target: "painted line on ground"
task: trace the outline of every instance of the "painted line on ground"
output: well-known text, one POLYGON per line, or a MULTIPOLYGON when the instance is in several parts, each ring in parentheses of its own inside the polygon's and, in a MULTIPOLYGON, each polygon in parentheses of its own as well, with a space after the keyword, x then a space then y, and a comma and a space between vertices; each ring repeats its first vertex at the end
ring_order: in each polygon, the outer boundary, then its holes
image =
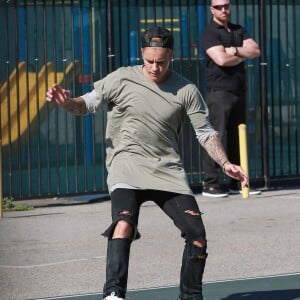
POLYGON ((77 259, 61 261, 57 262, 40 264, 30 265, 16 266, 4 265, 0 265, 0 268, 4 268, 19 269, 24 269, 37 268, 42 267, 59 265, 63 264, 74 263, 78 262, 95 260, 102 259, 106 258, 106 256, 96 256, 98 257, 87 258, 77 259))

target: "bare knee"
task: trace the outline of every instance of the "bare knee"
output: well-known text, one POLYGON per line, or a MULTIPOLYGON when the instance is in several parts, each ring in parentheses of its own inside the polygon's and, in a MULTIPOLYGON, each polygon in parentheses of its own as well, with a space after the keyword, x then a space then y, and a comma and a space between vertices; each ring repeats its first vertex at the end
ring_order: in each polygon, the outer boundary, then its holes
POLYGON ((192 243, 194 247, 194 253, 193 257, 202 260, 206 260, 207 254, 206 252, 207 244, 205 240, 194 240, 192 243))
POLYGON ((133 233, 133 229, 132 225, 127 222, 128 221, 123 220, 119 220, 116 225, 114 230, 112 238, 114 239, 119 238, 131 238, 133 233))
POLYGON ((197 247, 202 248, 206 248, 206 241, 202 240, 204 241, 199 240, 195 240, 194 242, 193 240, 193 244, 197 247))

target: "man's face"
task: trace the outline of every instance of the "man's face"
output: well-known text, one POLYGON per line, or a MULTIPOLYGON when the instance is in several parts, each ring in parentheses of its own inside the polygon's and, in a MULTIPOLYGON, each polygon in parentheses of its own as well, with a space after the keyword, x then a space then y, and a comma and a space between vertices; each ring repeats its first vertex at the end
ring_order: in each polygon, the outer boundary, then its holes
POLYGON ((230 11, 230 5, 228 0, 214 0, 211 2, 211 6, 210 8, 211 12, 213 15, 214 20, 218 22, 218 21, 222 23, 223 22, 228 20, 229 19, 230 11))
POLYGON ((166 80, 169 75, 169 64, 172 59, 173 55, 173 51, 167 48, 157 47, 146 47, 142 49, 142 54, 144 62, 143 72, 146 77, 151 81, 157 83, 161 83, 166 80))

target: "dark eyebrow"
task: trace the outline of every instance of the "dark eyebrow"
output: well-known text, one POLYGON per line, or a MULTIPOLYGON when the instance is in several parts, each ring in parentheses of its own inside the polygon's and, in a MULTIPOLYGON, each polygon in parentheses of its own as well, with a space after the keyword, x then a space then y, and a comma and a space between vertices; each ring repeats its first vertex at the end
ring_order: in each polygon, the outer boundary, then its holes
MULTIPOLYGON (((166 61, 165 59, 161 60, 157 60, 156 63, 162 63, 166 61)), ((155 61, 151 60, 145 59, 150 63, 153 63, 155 61)))

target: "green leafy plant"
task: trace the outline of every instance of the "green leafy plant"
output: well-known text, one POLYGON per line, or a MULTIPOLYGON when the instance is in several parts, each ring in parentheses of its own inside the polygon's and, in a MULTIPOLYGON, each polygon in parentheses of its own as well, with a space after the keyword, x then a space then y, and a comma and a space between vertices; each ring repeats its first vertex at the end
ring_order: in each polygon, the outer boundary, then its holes
POLYGON ((32 210, 33 208, 33 207, 26 204, 17 204, 13 203, 14 199, 11 197, 5 197, 2 199, 3 211, 23 211, 32 210))

